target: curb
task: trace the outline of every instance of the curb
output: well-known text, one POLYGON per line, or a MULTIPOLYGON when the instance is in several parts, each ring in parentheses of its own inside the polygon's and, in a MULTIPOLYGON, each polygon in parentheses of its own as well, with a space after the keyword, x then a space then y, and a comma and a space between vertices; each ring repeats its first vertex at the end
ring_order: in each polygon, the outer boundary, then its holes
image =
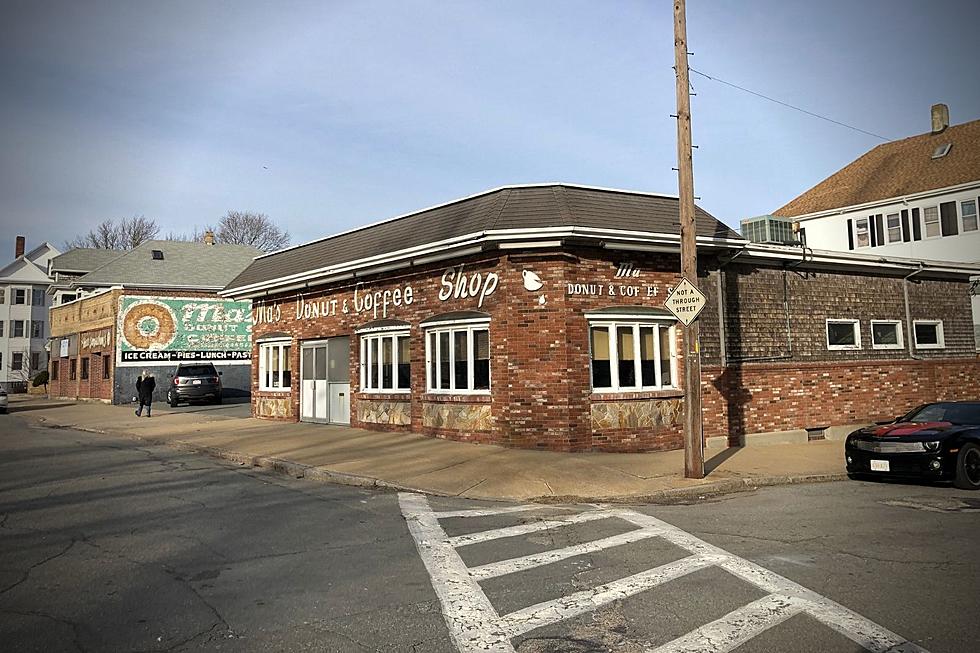
POLYGON ((724 495, 753 491, 761 487, 842 481, 848 478, 847 473, 783 475, 729 479, 685 487, 669 488, 646 495, 621 495, 599 496, 567 495, 556 496, 548 495, 520 499, 452 494, 431 489, 409 486, 369 476, 346 473, 269 456, 260 456, 178 440, 166 440, 70 424, 55 424, 40 416, 37 423, 45 428, 70 429, 97 434, 118 436, 236 463, 243 466, 256 467, 294 478, 347 486, 409 492, 437 496, 487 501, 537 503, 542 504, 599 503, 628 504, 681 504, 719 498, 724 495))

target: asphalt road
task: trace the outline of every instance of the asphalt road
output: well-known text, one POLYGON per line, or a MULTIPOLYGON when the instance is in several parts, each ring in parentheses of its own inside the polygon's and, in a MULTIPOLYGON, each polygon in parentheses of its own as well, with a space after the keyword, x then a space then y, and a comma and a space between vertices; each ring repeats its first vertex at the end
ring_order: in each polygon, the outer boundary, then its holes
POLYGON ((526 652, 685 650, 736 650, 740 652, 859 651, 863 649, 826 622, 837 610, 781 612, 768 604, 766 582, 806 589, 810 607, 824 597, 844 611, 933 652, 976 652, 980 638, 980 495, 942 487, 856 482, 774 488, 686 505, 614 507, 614 515, 592 506, 542 506, 494 515, 502 506, 316 484, 139 442, 64 430, 33 428, 16 415, 0 416, 0 649, 15 651, 136 651, 165 650, 290 651, 451 651, 466 647, 465 639, 511 630, 504 646, 526 652), (693 559, 692 551, 712 562, 666 579, 663 574, 693 559), (711 623, 714 649, 682 639, 711 623), (756 627, 751 639, 724 639, 733 623, 756 627), (739 612, 762 605, 762 615, 739 612))

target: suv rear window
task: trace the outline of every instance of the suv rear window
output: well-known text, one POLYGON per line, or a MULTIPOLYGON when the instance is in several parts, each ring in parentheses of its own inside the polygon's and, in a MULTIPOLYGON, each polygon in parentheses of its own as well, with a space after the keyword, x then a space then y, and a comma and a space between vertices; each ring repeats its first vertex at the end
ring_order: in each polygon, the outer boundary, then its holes
POLYGON ((205 376, 218 376, 213 365, 189 365, 178 367, 176 376, 186 377, 205 376))

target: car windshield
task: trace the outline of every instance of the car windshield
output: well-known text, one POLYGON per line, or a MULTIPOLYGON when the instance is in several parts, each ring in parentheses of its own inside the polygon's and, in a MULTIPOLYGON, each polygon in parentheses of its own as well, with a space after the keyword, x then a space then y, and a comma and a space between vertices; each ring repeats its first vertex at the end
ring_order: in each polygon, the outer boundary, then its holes
POLYGON ((207 365, 191 365, 179 367, 176 376, 184 377, 207 376, 217 376, 213 366, 207 365))
POLYGON ((980 425, 980 402, 942 403, 930 404, 917 409, 905 417, 902 421, 919 423, 934 422, 947 422, 959 425, 980 425))

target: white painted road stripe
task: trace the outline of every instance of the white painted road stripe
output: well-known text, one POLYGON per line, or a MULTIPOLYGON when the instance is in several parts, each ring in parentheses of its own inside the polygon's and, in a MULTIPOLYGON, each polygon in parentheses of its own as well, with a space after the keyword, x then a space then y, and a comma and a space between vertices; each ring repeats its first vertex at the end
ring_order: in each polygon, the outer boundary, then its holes
POLYGON ((725 653, 795 614, 805 613, 874 653, 929 653, 924 649, 839 604, 769 570, 727 552, 652 516, 625 509, 602 509, 500 529, 449 538, 439 523, 440 514, 433 512, 423 496, 403 493, 398 495, 401 508, 441 604, 451 638, 461 653, 480 651, 513 653, 512 637, 594 610, 711 565, 719 567, 769 595, 657 649, 658 653, 725 653), (692 553, 690 557, 565 597, 499 616, 476 579, 518 571, 575 555, 574 550, 620 538, 639 537, 638 532, 649 537, 657 536, 692 553), (468 569, 454 547, 550 529, 574 523, 617 517, 637 526, 639 530, 589 543, 468 569))
POLYGON ((497 508, 479 509, 469 509, 450 511, 438 511, 434 513, 438 519, 442 519, 460 517, 482 517, 528 511, 545 509, 545 506, 539 505, 524 505, 520 506, 514 506, 497 508))
POLYGON ((637 574, 551 601, 543 602, 502 616, 501 621, 506 632, 511 637, 592 611, 605 604, 632 596, 641 592, 712 565, 718 561, 714 556, 691 556, 637 574))
POLYGON ((451 638, 460 653, 487 651, 499 653, 514 653, 514 649, 508 638, 501 633, 498 614, 482 590, 470 576, 466 567, 453 547, 449 545, 436 517, 429 508, 425 497, 417 494, 399 493, 399 503, 402 511, 443 609, 443 614, 451 638))
POLYGON ((771 594, 730 613, 719 619, 655 649, 650 653, 727 653, 764 631, 803 611, 802 602, 791 597, 771 594))
POLYGON ((469 569, 470 573, 475 579, 480 580, 509 574, 535 567, 549 564, 580 555, 582 555, 659 536, 659 531, 639 529, 629 532, 563 548, 487 564, 469 569))
POLYGON ((617 516, 609 512, 596 510, 584 512, 567 516, 560 519, 535 521, 517 525, 452 537, 449 538, 449 542, 452 546, 456 547, 503 538, 517 536, 539 531, 551 529, 573 524, 609 518, 617 516))

